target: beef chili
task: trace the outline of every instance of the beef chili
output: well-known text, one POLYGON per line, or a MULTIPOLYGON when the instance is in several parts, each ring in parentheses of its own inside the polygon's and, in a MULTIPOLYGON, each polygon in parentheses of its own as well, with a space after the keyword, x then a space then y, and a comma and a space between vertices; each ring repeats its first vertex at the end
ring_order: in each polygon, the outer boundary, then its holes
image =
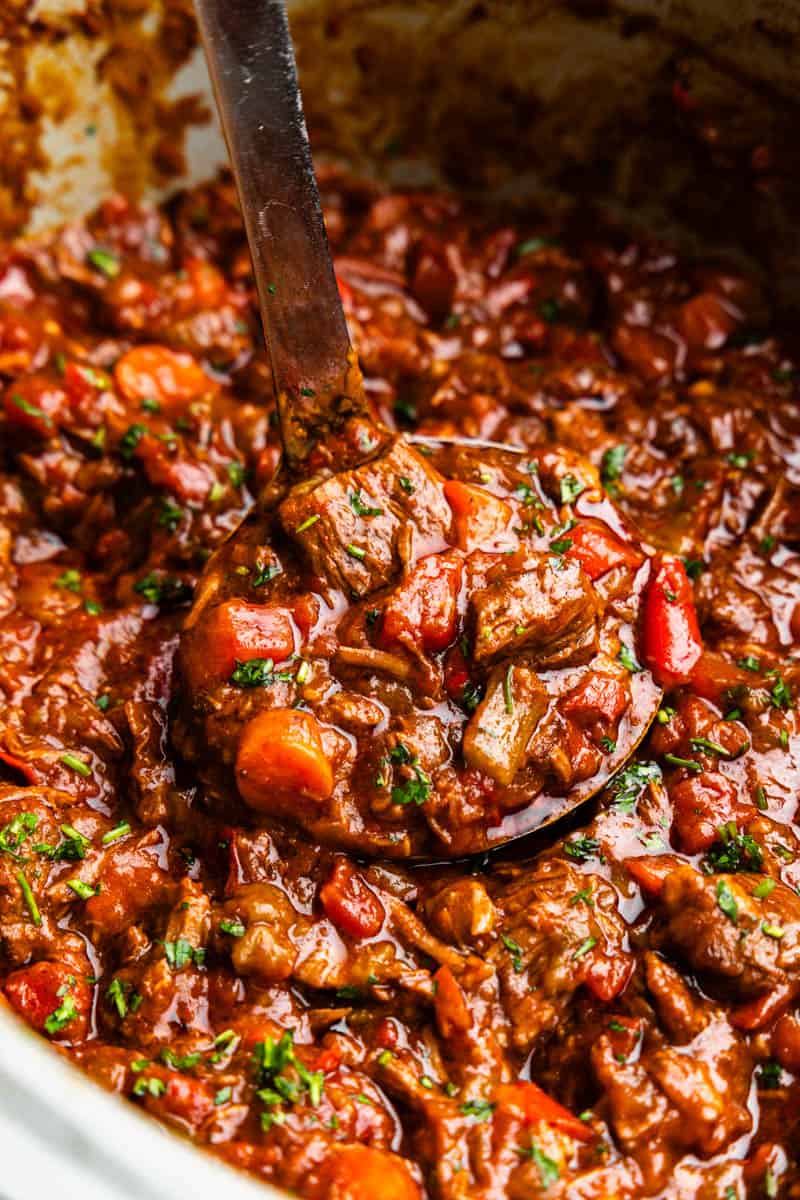
POLYGON ((315 486, 264 508, 281 453, 247 250, 231 183, 223 178, 152 211, 112 197, 88 220, 0 251, 1 484, 0 965, 4 1001, 95 1079, 228 1161, 312 1200, 682 1196, 738 1198, 800 1195, 800 837, 794 823, 800 773, 796 710, 800 624, 800 419, 795 358, 774 334, 759 281, 614 228, 559 229, 551 216, 485 213, 445 194, 390 194, 330 172, 321 181, 338 279, 373 410, 390 432, 367 463, 358 421, 317 452, 315 486), (521 851, 430 868, 398 861, 435 846, 467 852, 534 794, 547 802, 608 780, 597 802, 521 851), (664 697, 635 758, 614 770, 643 729, 660 687, 664 697))

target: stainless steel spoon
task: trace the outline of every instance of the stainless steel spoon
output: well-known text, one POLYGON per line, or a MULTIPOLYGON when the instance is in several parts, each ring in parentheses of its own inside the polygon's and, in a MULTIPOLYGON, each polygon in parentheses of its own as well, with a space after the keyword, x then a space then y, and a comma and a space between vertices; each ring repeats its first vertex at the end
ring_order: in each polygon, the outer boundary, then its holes
POLYGON ((254 268, 266 341, 272 368, 287 466, 294 473, 331 420, 365 408, 357 359, 350 342, 329 250, 303 112, 284 0, 194 0, 199 26, 239 195, 254 268))

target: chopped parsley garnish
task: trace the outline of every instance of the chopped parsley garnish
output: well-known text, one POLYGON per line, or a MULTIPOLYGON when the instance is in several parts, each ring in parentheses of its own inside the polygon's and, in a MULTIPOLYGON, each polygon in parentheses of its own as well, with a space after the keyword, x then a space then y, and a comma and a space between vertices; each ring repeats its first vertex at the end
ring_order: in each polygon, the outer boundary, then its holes
POLYGON ((382 515, 383 509, 379 507, 375 507, 364 503, 359 490, 350 494, 349 499, 350 506, 355 514, 362 517, 372 517, 382 515))
POLYGON ((758 1075, 758 1082, 759 1086, 765 1089, 772 1089, 781 1086, 782 1078, 782 1069, 780 1063, 773 1059, 770 1059, 761 1064, 758 1075))
POLYGON ((578 947, 571 956, 572 960, 577 960, 583 957, 593 949, 597 943, 597 938, 593 936, 588 936, 578 947))
POLYGON ((697 580, 704 569, 704 565, 703 560, 683 558, 682 560, 687 576, 693 581, 697 580))
POLYGON ((124 982, 118 978, 114 978, 106 991, 105 996, 106 1001, 115 1008, 117 1013, 121 1020, 125 1019, 130 1009, 128 998, 128 994, 131 989, 130 983, 124 982))
POLYGON ((90 845, 90 840, 69 824, 64 824, 59 827, 64 840, 55 846, 44 843, 35 843, 33 847, 36 853, 42 854, 54 861, 82 861, 86 856, 87 850, 90 845))
POLYGON ((233 919, 222 919, 219 924, 219 930, 223 933, 235 938, 239 938, 245 935, 246 931, 245 925, 240 921, 233 919))
POLYGON ((735 897, 726 880, 723 879, 718 881, 716 888, 717 905, 724 915, 734 924, 738 924, 738 905, 735 897))
POLYGON ((45 411, 29 402, 22 396, 17 393, 12 395, 11 399, 13 404, 21 411, 28 415, 40 420, 48 426, 52 426, 52 419, 45 411))
POLYGON ((98 894, 97 889, 93 886, 78 878, 65 880, 67 886, 81 899, 87 900, 98 894))
POLYGON ((690 743, 693 750, 704 750, 720 757, 727 758, 733 757, 731 753, 724 747, 718 743, 703 737, 691 737, 690 743))
POLYGON ((621 444, 607 450, 604 454, 601 463, 601 480, 611 494, 616 494, 618 490, 618 485, 617 481, 621 478, 628 449, 627 445, 621 444))
POLYGON ((52 1035, 61 1031, 73 1020, 78 1016, 78 1012, 73 995, 68 992, 63 997, 61 1004, 45 1019, 44 1028, 47 1033, 52 1035))
POLYGON ((688 770, 694 773, 698 773, 702 772, 702 765, 694 760, 681 757, 667 752, 664 756, 666 762, 676 767, 680 767, 688 770))
POLYGON ((787 709, 792 707, 792 694, 790 688, 782 678, 778 677, 770 692, 770 702, 775 708, 782 709, 787 709))
POLYGON ((544 1153, 536 1141, 532 1139, 529 1147, 517 1147, 517 1152, 521 1157, 530 1158, 536 1165, 543 1190, 547 1190, 560 1179, 560 1170, 557 1162, 544 1153))
POLYGON ((82 759, 71 753, 65 753, 60 758, 61 763, 84 778, 90 777, 92 772, 91 766, 82 759))
POLYGON ((709 871, 716 873, 760 872, 762 868, 763 856, 761 847, 749 834, 738 831, 732 822, 719 828, 720 839, 708 850, 706 862, 709 871))
POLYGON ((213 1102, 215 1106, 220 1106, 226 1103, 231 1099, 232 1093, 232 1089, 229 1085, 221 1088, 216 1092, 213 1102))
POLYGON ((566 474, 560 481, 560 499, 562 504, 572 503, 585 489, 585 485, 579 481, 576 477, 570 474, 566 474))
POLYGON ((305 1099, 313 1107, 317 1107, 321 1101, 324 1084, 324 1075, 322 1071, 311 1072, 295 1054, 292 1031, 286 1031, 277 1042, 271 1037, 255 1045, 254 1062, 259 1089, 255 1094, 268 1110, 261 1115, 262 1128, 268 1130, 274 1124, 282 1124, 286 1114, 280 1108, 284 1103, 295 1104, 305 1099))
POLYGON ((566 554, 573 545, 573 540, 568 537, 552 539, 549 544, 550 548, 555 554, 560 555, 566 554))
POLYGON ((769 896, 774 890, 776 885, 775 880, 769 878, 765 878, 754 888, 752 893, 753 897, 760 900, 769 896))
POLYGON ((506 934, 501 934, 502 943, 512 956, 512 965, 515 973, 521 973, 523 969, 522 956, 523 951, 519 944, 506 934))
POLYGON ((401 489, 408 495, 412 495, 416 489, 409 478, 405 476, 400 476, 398 479, 398 483, 401 489))
POLYGON ((760 668, 760 660, 753 655, 749 655, 736 661, 738 666, 745 670, 755 673, 759 672, 760 668))
POLYGON ((130 459, 133 455, 142 437, 148 432, 147 427, 139 423, 135 423, 130 426, 121 438, 119 445, 119 452, 124 459, 130 459))
POLYGON ((226 468, 229 480, 232 486, 236 488, 240 487, 244 482, 246 475, 246 469, 243 464, 237 461, 232 461, 228 463, 226 468))
POLYGON ((189 602, 192 596, 192 588, 177 577, 171 576, 159 577, 152 571, 134 584, 133 590, 148 602, 163 607, 180 605, 189 602))
POLYGON ((468 680, 463 686, 461 701, 462 707, 469 713, 473 713, 478 706, 482 698, 482 690, 480 686, 468 680))
POLYGON ((261 566, 257 566, 251 584, 254 588, 262 586, 278 576, 282 573, 282 567, 276 563, 272 563, 261 566))
POLYGON ((600 746, 607 754, 613 754, 617 748, 617 744, 615 740, 608 736, 605 735, 600 738, 600 746))
POLYGON ((175 941, 166 941, 162 942, 166 958, 169 965, 173 970, 180 970, 193 963, 199 966, 205 962, 205 949, 201 947, 195 947, 186 939, 180 938, 175 941))
POLYGON ((102 845, 107 846, 119 840, 131 832, 131 825, 127 822, 121 822, 112 829, 108 831, 102 836, 101 841, 102 845))
POLYGON ((175 532, 183 517, 184 513, 183 509, 173 503, 170 499, 165 497, 161 501, 160 508, 157 519, 157 523, 160 527, 164 527, 171 533, 175 532))
POLYGON ((559 302, 556 298, 548 298, 539 303, 539 313, 543 319, 548 323, 555 323, 561 318, 561 306, 559 302))
POLYGON ((276 682, 288 682, 294 678, 293 674, 288 671, 275 672, 273 659, 254 658, 243 662, 235 659, 235 668, 230 677, 230 682, 241 688, 250 688, 264 686, 269 686, 276 682))
POLYGON ((459 1110, 462 1115, 473 1117, 477 1123, 482 1123, 490 1119, 494 1110, 494 1104, 482 1099, 474 1099, 465 1102, 459 1106, 459 1110))
POLYGON ((625 811, 632 811, 641 793, 650 783, 659 782, 663 776, 659 767, 655 762, 632 763, 615 776, 609 785, 614 806, 625 811))
POLYGON ((582 862, 596 856, 600 848, 600 844, 597 839, 586 835, 582 835, 578 837, 562 843, 563 852, 569 857, 577 861, 582 862))
POLYGON ((71 568, 66 570, 56 578, 55 585, 59 588, 70 591, 77 594, 80 593, 82 585, 81 574, 77 569, 71 568))
POLYGON ((166 1083, 161 1078, 140 1076, 134 1084, 133 1091, 133 1095, 137 1097, 148 1095, 154 1098, 158 1098, 164 1095, 166 1091, 166 1083))
POLYGON ((618 653, 618 660, 625 669, 632 673, 640 673, 643 669, 636 659, 630 648, 623 642, 618 653))
POLYGON ((301 533, 309 529, 321 519, 321 514, 317 513, 318 514, 312 514, 297 526, 295 532, 297 533, 301 533))
POLYGON ((42 925, 42 919, 40 911, 31 887, 23 872, 19 871, 15 875, 16 880, 21 890, 24 903, 34 924, 38 927, 42 925))
POLYGON ((392 787, 391 798, 393 803, 405 805, 410 804, 422 805, 428 800, 432 786, 432 782, 429 776, 415 760, 410 765, 413 772, 412 776, 400 784, 392 787))
POLYGON ((96 269, 108 279, 113 279, 118 275, 121 269, 119 259, 110 251, 97 246, 87 252, 87 261, 96 269))
POLYGON ((36 828, 38 824, 38 818, 35 814, 28 812, 16 814, 0 831, 0 852, 5 853, 14 858, 21 858, 19 851, 23 843, 36 828))

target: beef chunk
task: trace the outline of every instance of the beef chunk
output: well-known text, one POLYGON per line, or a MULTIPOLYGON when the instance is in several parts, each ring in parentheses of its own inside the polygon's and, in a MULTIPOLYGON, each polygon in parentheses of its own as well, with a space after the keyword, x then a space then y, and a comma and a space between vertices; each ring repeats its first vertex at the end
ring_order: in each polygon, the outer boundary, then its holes
POLYGON ((421 554, 441 549, 451 522, 451 511, 443 494, 443 479, 422 457, 398 438, 384 454, 359 468, 337 474, 315 485, 298 485, 281 505, 280 514, 284 529, 301 545, 317 574, 357 598, 389 583, 402 567, 410 565, 421 554))
POLYGON ((544 668, 559 667, 586 661, 593 655, 597 644, 598 601, 590 581, 577 563, 554 559, 547 555, 532 556, 530 569, 495 580, 472 596, 470 606, 475 633, 474 661, 478 665, 489 665, 505 657, 524 653, 538 666, 544 668))
POLYGON ((565 1022, 577 990, 583 985, 606 1004, 626 987, 634 963, 625 948, 626 928, 618 909, 615 889, 599 876, 583 874, 559 859, 542 860, 500 891, 494 898, 503 918, 497 929, 499 938, 487 955, 498 971, 504 1007, 511 1022, 513 1043, 519 1050, 530 1051, 543 1034, 549 1033, 565 1022))
POLYGON ((694 970, 718 977, 733 985, 743 1000, 788 982, 800 982, 800 898, 779 881, 770 891, 764 876, 752 874, 728 875, 702 875, 690 867, 681 867, 667 876, 661 897, 664 919, 655 939, 681 954, 694 970))

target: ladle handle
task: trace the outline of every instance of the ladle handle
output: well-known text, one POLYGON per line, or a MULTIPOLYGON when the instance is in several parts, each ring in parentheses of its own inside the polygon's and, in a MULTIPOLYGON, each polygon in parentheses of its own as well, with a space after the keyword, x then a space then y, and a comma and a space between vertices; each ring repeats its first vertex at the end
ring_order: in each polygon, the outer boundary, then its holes
POLYGON ((357 361, 352 350, 328 246, 303 112, 284 0, 195 0, 199 26, 240 198, 253 264, 278 404, 284 448, 290 469, 297 470, 340 407, 350 411, 363 405, 357 361))

